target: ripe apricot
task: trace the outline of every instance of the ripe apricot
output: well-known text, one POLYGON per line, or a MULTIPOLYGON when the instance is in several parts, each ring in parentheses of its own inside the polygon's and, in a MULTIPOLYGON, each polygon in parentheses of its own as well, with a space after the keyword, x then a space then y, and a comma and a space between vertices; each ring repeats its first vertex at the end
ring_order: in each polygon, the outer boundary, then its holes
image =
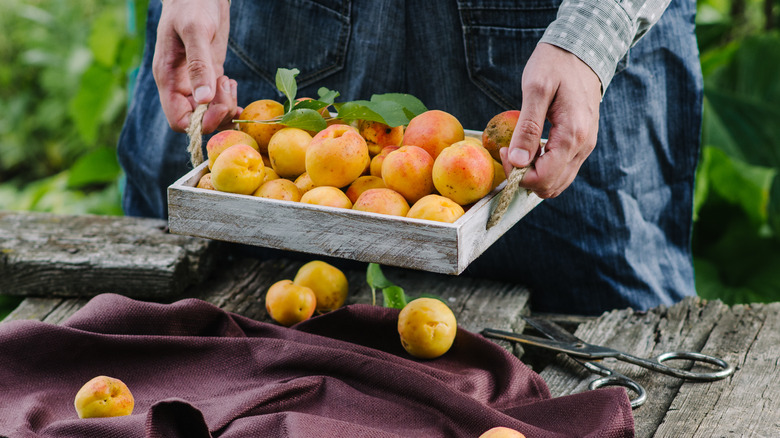
POLYGON ((388 154, 385 158, 382 165, 382 178, 387 188, 394 190, 402 195, 411 204, 434 191, 432 172, 434 161, 430 154, 420 147, 411 145, 406 145, 388 154))
POLYGON ((305 170, 315 185, 321 186, 346 187, 363 174, 370 162, 366 141, 360 135, 356 129, 348 125, 337 124, 330 126, 316 134, 310 142, 305 155, 305 170))
POLYGON ((232 130, 225 130, 213 135, 207 142, 207 146, 208 168, 211 169, 218 155, 227 148, 236 144, 246 144, 259 151, 259 146, 253 137, 242 131, 232 130))
POLYGON ((358 124, 358 130, 360 134, 366 141, 369 151, 369 153, 372 157, 376 155, 386 146, 399 146, 403 140, 404 130, 404 126, 390 127, 389 125, 379 122, 367 120, 361 120, 358 124))
POLYGON ((418 298, 408 303, 401 311, 398 318, 398 330, 403 348, 414 357, 425 359, 432 359, 440 356, 447 352, 453 344, 457 331, 457 321, 451 309, 442 301, 432 298, 418 298))
POLYGON ((449 198, 461 205, 467 205, 480 199, 490 192, 493 182, 495 172, 492 158, 486 149, 469 141, 462 141, 452 145, 444 150, 434 162, 432 175, 435 188, 440 194, 449 198))
POLYGON ((253 193, 260 185, 263 180, 265 170, 260 153, 250 146, 243 144, 236 144, 224 150, 217 158, 211 171, 211 178, 213 186, 220 191, 247 195, 253 193))
POLYGON ((307 131, 297 128, 288 127, 277 131, 271 138, 268 145, 268 154, 272 167, 280 177, 291 179, 296 178, 305 172, 305 161, 306 151, 313 137, 307 131))
POLYGON ((388 188, 377 188, 367 190, 361 194, 353 205, 353 209, 356 210, 396 216, 405 216, 409 210, 409 205, 405 198, 397 192, 388 188))
POLYGON ((284 326, 289 326, 308 319, 313 315, 316 307, 316 296, 312 289, 303 285, 293 283, 293 280, 285 279, 274 283, 268 290, 266 294, 265 301, 266 309, 272 319, 284 326))
POLYGON ((495 115, 489 121, 483 131, 482 138, 482 146, 485 147, 494 159, 500 162, 499 150, 504 147, 508 147, 510 143, 512 136, 520 114, 520 110, 508 110, 495 115))
POLYGON ((479 438, 525 438, 525 435, 513 429, 501 426, 499 426, 490 429, 479 436, 479 438))
MULTIPOLYGON (((284 107, 281 103, 268 99, 262 99, 253 102, 245 107, 239 117, 240 119, 245 120, 268 121, 284 115, 284 107)), ((252 136, 258 145, 258 149, 263 155, 267 155, 269 141, 273 135, 285 126, 277 123, 240 123, 240 130, 252 136)))
POLYGON ((309 204, 340 208, 351 209, 353 205, 345 193, 336 187, 328 186, 319 186, 311 189, 302 194, 300 202, 309 204))
POLYGON ((277 178, 261 185, 253 194, 255 196, 272 199, 283 200, 294 202, 300 201, 301 197, 300 191, 293 181, 281 178, 277 178))
POLYGON ((294 278, 293 283, 311 288, 316 296, 317 300, 316 310, 319 312, 325 312, 337 309, 344 305, 349 291, 348 281, 345 275, 341 270, 330 264, 319 260, 315 260, 305 264, 299 269, 294 278))
POLYGON ((345 193, 350 200, 354 204, 360 195, 367 190, 375 188, 384 188, 386 187, 382 178, 369 175, 364 175, 355 180, 347 189, 345 193))
POLYGON ((117 378, 102 375, 93 378, 83 385, 76 394, 74 401, 74 406, 79 418, 92 418, 126 416, 132 414, 134 407, 134 397, 126 384, 117 378))
POLYGON ((426 150, 434 159, 438 157, 442 150, 459 141, 464 140, 465 135, 463 127, 457 118, 451 114, 440 110, 429 110, 414 117, 409 123, 405 130, 402 145, 413 145, 418 146, 426 150))
POLYGON ((465 213, 464 209, 458 204, 450 199, 440 195, 435 194, 431 194, 422 198, 412 205, 406 216, 410 218, 422 219, 442 222, 453 223, 465 213))

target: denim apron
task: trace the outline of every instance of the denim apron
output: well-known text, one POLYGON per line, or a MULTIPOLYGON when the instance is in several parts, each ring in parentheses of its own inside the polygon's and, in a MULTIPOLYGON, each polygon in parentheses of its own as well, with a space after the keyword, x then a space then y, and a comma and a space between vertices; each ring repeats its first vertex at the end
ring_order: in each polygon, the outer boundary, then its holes
MULTIPOLYGON (((640 310, 674 302, 695 293, 691 251, 693 181, 699 152, 702 81, 694 30, 695 0, 673 0, 659 21, 620 63, 601 104, 598 143, 571 186, 557 198, 544 201, 484 253, 463 274, 523 284, 531 290, 531 306, 534 311, 596 314, 608 309, 630 307, 640 310)), ((548 24, 555 19, 559 0, 431 1, 427 0, 232 0, 231 29, 224 74, 238 81, 239 106, 261 98, 283 99, 274 82, 277 67, 298 68, 299 96, 316 97, 319 86, 341 92, 340 100, 368 99, 373 93, 404 92, 417 96, 430 108, 451 112, 469 129, 481 130, 492 116, 506 109, 520 109, 522 98, 520 86, 523 67, 548 24)), ((151 69, 161 2, 151 1, 149 6, 146 49, 131 107, 117 149, 127 180, 122 202, 127 216, 167 217, 166 188, 190 169, 186 135, 171 132, 161 108, 151 69)))

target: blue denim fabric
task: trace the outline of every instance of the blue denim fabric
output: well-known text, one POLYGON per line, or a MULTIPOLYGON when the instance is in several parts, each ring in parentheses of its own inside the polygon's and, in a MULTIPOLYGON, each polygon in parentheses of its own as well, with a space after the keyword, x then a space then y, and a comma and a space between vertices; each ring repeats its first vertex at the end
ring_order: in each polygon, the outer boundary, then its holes
MULTIPOLYGON (((693 181, 699 150, 702 86, 694 28, 695 1, 674 0, 659 22, 628 54, 602 100, 598 144, 572 185, 560 197, 543 202, 471 265, 465 274, 519 283, 531 289, 531 307, 536 311, 594 314, 613 308, 633 307, 640 310, 677 301, 695 293, 690 247, 693 181)), ((341 100, 364 99, 375 93, 408 92, 420 98, 429 108, 446 110, 460 119, 466 128, 481 130, 492 116, 506 109, 521 107, 520 77, 525 63, 548 23, 554 19, 559 0, 502 1, 354 0, 233 0, 231 8, 231 32, 225 68, 227 76, 238 80, 239 106, 261 98, 284 99, 273 83, 277 67, 299 68, 299 96, 315 96, 320 85, 341 92, 341 100)), ((128 178, 123 203, 126 215, 166 218, 166 188, 190 169, 186 136, 170 131, 161 108, 151 70, 156 25, 160 12, 160 2, 151 2, 148 19, 147 48, 130 111, 119 142, 118 155, 128 178)))

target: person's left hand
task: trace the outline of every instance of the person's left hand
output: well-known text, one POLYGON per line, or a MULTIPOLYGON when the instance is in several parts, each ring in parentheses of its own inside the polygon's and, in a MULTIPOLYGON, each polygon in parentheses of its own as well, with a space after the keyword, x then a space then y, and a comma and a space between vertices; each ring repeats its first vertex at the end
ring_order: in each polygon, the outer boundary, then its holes
POLYGON ((590 67, 573 54, 550 44, 540 43, 532 54, 523 72, 522 81, 523 100, 519 118, 509 147, 500 150, 503 165, 507 175, 516 167, 528 167, 536 157, 535 165, 527 171, 520 185, 533 191, 542 198, 552 198, 557 196, 572 183, 584 161, 594 149, 597 139, 601 93, 601 80, 590 67), (545 118, 551 122, 551 128, 544 154, 538 157, 545 118))

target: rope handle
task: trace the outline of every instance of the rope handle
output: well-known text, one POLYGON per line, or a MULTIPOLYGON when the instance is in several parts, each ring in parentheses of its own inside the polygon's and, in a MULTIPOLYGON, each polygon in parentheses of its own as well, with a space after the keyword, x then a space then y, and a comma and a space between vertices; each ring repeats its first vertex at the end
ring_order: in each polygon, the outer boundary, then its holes
POLYGON ((187 149, 190 154, 191 162, 194 168, 200 165, 204 160, 202 149, 202 125, 203 117, 208 107, 208 104, 199 104, 191 114, 190 123, 186 131, 189 138, 189 144, 187 149))
POLYGON ((529 167, 523 168, 513 168, 507 180, 506 186, 502 191, 499 196, 498 204, 490 216, 486 226, 487 230, 499 223, 501 219, 508 209, 517 192, 521 190, 520 184, 529 167))

